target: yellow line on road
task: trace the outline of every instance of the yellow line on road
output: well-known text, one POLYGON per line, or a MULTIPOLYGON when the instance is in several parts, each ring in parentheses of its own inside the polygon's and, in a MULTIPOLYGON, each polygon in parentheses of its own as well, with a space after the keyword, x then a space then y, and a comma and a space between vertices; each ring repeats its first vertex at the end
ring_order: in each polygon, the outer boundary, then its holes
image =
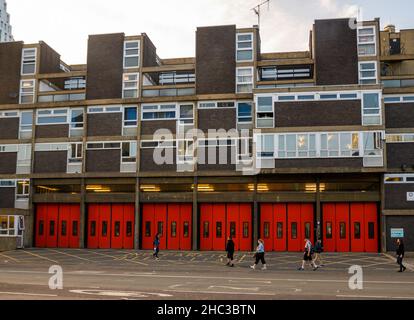
POLYGON ((5 254, 0 253, 0 256, 2 256, 8 259, 12 260, 16 262, 21 262, 19 260, 9 256, 5 254))
POLYGON ((21 252, 24 252, 32 256, 34 256, 41 259, 47 260, 54 263, 59 263, 58 261, 44 257, 40 255, 24 250, 21 252))
MULTIPOLYGON (((408 270, 413 271, 414 271, 414 266, 411 265, 406 263, 407 262, 403 262, 403 263, 406 267, 408 270)), ((395 262, 396 262, 396 260, 397 258, 385 253, 384 252, 384 256, 395 262)))
POLYGON ((74 255, 64 252, 52 249, 48 249, 48 251, 54 252, 64 255, 76 258, 82 260, 84 260, 90 262, 95 262, 95 261, 85 258, 74 255))
POLYGON ((129 262, 142 265, 147 266, 148 266, 148 264, 142 263, 143 262, 128 260, 128 259, 119 260, 118 257, 112 256, 107 254, 103 254, 98 252, 93 251, 89 251, 92 253, 98 255, 109 257, 116 261, 122 261, 129 262))

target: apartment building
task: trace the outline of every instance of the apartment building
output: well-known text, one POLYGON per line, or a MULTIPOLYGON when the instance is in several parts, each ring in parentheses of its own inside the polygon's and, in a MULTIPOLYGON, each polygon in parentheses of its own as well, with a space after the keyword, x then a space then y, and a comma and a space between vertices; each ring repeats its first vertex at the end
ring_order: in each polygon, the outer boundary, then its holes
POLYGON ((0 42, 5 42, 14 41, 12 34, 12 28, 10 22, 10 16, 7 12, 7 4, 5 0, 0 0, 0 42))
POLYGON ((326 252, 375 252, 393 250, 395 237, 404 237, 407 251, 414 249, 414 30, 396 31, 392 25, 381 31, 379 19, 354 24, 348 19, 316 20, 309 36, 309 50, 302 52, 262 53, 258 27, 240 29, 233 25, 198 28, 196 32, 196 57, 161 59, 147 33, 129 37, 121 33, 89 36, 87 65, 69 65, 62 62, 60 55, 45 43, 28 44, 17 42, 0 44, 0 201, 1 227, 9 232, 17 216, 24 217, 24 245, 38 247, 151 249, 155 233, 161 234, 161 249, 224 251, 227 236, 233 236, 237 250, 250 251, 259 237, 264 239, 267 251, 301 251, 304 238, 323 239, 326 252))

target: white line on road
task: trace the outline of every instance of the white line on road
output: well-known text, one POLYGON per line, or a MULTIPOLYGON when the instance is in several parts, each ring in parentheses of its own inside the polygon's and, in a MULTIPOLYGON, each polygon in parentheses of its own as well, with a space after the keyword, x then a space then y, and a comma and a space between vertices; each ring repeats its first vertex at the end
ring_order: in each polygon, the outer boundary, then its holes
POLYGON ((385 296, 378 296, 360 295, 336 295, 336 297, 343 298, 352 298, 371 299, 387 299, 410 300, 414 300, 414 297, 403 297, 385 296))
POLYGON ((242 288, 238 287, 222 286, 209 286, 208 289, 218 288, 222 289, 239 290, 246 290, 259 291, 259 288, 258 287, 250 288, 245 288, 247 287, 242 288))
POLYGON ((14 292, 0 292, 0 294, 17 295, 33 296, 37 296, 52 297, 57 297, 57 295, 47 294, 43 294, 37 293, 39 294, 34 293, 30 293, 14 292))
POLYGON ((204 291, 186 290, 162 290, 166 292, 183 293, 189 293, 208 294, 216 294, 235 295, 253 295, 258 296, 256 295, 267 296, 274 296, 277 294, 271 293, 249 292, 231 292, 211 291, 204 291))

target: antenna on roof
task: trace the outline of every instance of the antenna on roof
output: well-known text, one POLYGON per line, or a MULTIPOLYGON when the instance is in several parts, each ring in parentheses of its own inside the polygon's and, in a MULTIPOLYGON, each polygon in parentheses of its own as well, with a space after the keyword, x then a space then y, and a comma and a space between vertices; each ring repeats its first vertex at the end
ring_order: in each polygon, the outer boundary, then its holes
POLYGON ((256 15, 257 15, 258 19, 258 26, 260 30, 261 14, 261 7, 267 4, 269 11, 270 5, 270 0, 267 0, 259 4, 250 10, 253 10, 256 15))

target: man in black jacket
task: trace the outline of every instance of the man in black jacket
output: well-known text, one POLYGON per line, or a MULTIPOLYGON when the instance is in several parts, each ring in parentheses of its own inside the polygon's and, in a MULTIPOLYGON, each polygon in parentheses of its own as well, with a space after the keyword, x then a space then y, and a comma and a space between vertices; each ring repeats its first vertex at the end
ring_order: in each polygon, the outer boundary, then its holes
POLYGON ((403 264, 403 260, 405 252, 404 248, 404 244, 402 239, 397 239, 397 252, 396 250, 397 256, 397 262, 400 266, 400 268, 399 272, 403 272, 407 269, 406 268, 403 264))
POLYGON ((227 261, 227 266, 234 267, 234 262, 233 264, 234 256, 235 246, 234 241, 233 241, 231 236, 229 236, 228 239, 226 247, 227 256, 228 262, 227 261))

